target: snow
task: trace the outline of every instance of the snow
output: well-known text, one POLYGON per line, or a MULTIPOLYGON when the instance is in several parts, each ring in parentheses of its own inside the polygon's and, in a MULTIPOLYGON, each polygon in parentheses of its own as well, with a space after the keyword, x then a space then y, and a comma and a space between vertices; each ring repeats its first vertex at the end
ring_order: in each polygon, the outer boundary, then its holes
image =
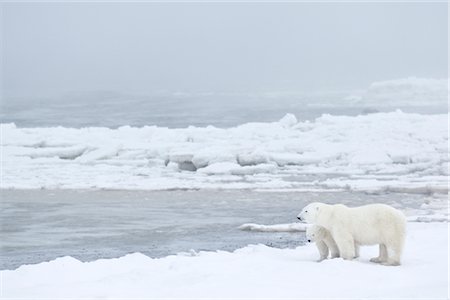
POLYGON ((279 224, 271 225, 266 225, 251 223, 246 223, 239 226, 240 231, 241 230, 247 231, 268 232, 305 232, 308 225, 300 223, 279 224))
POLYGON ((250 245, 232 252, 191 252, 154 259, 139 253, 130 254, 117 259, 103 259, 87 263, 83 263, 72 257, 64 257, 34 265, 24 265, 15 270, 2 272, 4 298, 95 298, 181 298, 185 299, 214 298, 271 298, 275 299, 326 298, 398 298, 413 299, 446 298, 448 294, 448 223, 408 223, 406 246, 402 266, 391 267, 370 263, 369 259, 377 254, 377 246, 361 247, 361 257, 353 261, 345 261, 341 259, 331 259, 318 263, 319 255, 314 243, 292 249, 278 249, 260 245, 250 245))
MULTIPOLYGON (((448 193, 448 114, 436 115, 421 115, 396 111, 388 113, 377 113, 352 117, 324 115, 312 121, 298 121, 294 115, 288 114, 278 122, 264 123, 248 123, 225 129, 209 126, 172 129, 154 126, 135 127, 125 126, 115 129, 95 127, 77 129, 61 127, 39 128, 20 128, 12 124, 1 124, 2 167, 2 188, 92 189, 137 189, 146 190, 218 188, 223 189, 245 189, 269 190, 274 189, 297 190, 305 189, 316 190, 336 189, 375 192, 397 191, 415 193, 448 193)), ((375 87, 387 89, 386 84, 380 84, 375 87)), ((401 82, 392 85, 403 86, 401 82)))

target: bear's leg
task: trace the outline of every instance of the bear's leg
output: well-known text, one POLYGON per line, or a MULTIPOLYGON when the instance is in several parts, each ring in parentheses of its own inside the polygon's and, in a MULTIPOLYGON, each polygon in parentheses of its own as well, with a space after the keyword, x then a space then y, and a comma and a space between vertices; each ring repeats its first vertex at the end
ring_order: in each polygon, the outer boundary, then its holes
POLYGON ((319 251, 320 255, 320 259, 317 261, 319 262, 325 259, 327 259, 329 252, 329 250, 326 244, 322 241, 318 241, 317 240, 316 245, 319 251))
POLYGON ((378 263, 383 263, 387 261, 388 259, 388 255, 386 246, 384 244, 380 244, 379 247, 379 256, 374 258, 370 259, 371 262, 378 263))
POLYGON ((358 258, 359 257, 359 253, 360 247, 355 241, 354 248, 355 246, 355 258, 358 258))
POLYGON ((340 255, 338 247, 337 247, 335 243, 332 247, 330 247, 331 258, 335 258, 340 257, 340 255))
POLYGON ((339 250, 334 240, 331 235, 329 235, 322 241, 324 241, 328 248, 330 252, 331 256, 331 258, 336 258, 340 256, 339 254, 339 250))
POLYGON ((340 255, 343 259, 350 260, 354 258, 355 256, 355 252, 354 241, 352 236, 350 233, 343 230, 337 230, 333 232, 333 236, 339 250, 340 255))
POLYGON ((399 266, 400 264, 400 259, 402 251, 402 244, 396 244, 394 243, 393 245, 389 245, 387 249, 388 251, 388 256, 385 262, 382 262, 383 265, 395 266, 399 266))

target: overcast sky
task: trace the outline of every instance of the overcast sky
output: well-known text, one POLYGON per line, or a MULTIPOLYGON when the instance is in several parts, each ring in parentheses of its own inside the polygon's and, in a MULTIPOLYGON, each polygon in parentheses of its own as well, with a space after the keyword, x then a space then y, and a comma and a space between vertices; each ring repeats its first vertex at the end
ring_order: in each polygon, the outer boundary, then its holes
POLYGON ((359 88, 365 88, 370 82, 411 76, 439 78, 447 78, 447 3, 441 3, 252 3, 65 3, 3 3, 1 20, 2 40, 2 83, 4 96, 54 96, 67 92, 109 90, 121 92, 145 94, 157 91, 214 92, 235 92, 292 91, 359 88))

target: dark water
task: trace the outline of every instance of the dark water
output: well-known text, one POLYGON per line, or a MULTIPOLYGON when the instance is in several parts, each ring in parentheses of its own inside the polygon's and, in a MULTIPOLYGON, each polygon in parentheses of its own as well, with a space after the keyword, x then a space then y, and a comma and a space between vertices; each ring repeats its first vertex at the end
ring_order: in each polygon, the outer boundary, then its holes
POLYGON ((190 191, 123 191, 31 190, 1 190, 0 229, 0 269, 13 269, 23 264, 37 263, 68 255, 84 261, 123 256, 128 253, 140 252, 152 257, 159 257, 191 250, 233 250, 247 245, 260 243, 279 248, 296 247, 305 243, 304 233, 270 233, 242 231, 236 228, 244 223, 275 224, 296 222, 296 216, 303 206, 312 201, 320 201, 332 203, 339 202, 351 205, 359 205, 372 202, 383 202, 398 207, 414 207, 423 202, 420 198, 425 196, 396 194, 376 195, 342 192, 337 193, 255 192, 243 190, 229 191, 214 190, 190 191))

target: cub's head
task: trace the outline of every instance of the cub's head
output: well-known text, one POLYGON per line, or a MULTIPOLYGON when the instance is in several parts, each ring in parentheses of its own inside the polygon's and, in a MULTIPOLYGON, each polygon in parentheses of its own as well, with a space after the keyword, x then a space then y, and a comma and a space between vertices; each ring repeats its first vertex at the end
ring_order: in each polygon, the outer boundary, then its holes
POLYGON ((322 203, 316 202, 312 202, 314 203, 311 203, 305 207, 304 207, 300 213, 297 217, 300 221, 308 223, 315 223, 317 219, 318 213, 319 215, 320 210, 324 204, 322 203))
POLYGON ((326 229, 320 226, 314 225, 313 226, 309 226, 306 231, 306 237, 308 242, 314 242, 319 241, 324 239, 326 235, 326 229))

